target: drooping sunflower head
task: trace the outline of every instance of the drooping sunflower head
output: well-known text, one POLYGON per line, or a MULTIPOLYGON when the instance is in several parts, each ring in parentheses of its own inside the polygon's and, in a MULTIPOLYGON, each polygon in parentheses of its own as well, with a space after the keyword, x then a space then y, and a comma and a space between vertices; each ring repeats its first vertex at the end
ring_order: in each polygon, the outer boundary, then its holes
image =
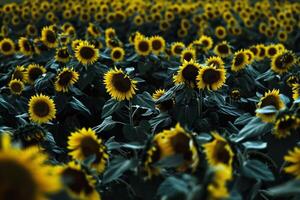
POLYGON ((23 55, 28 56, 32 55, 34 52, 34 48, 32 44, 31 43, 28 38, 24 37, 21 37, 18 41, 18 46, 19 44, 20 51, 23 55))
POLYGON ((13 41, 9 38, 5 38, 1 40, 0 43, 0 53, 6 56, 9 56, 14 54, 15 52, 15 45, 13 41))
POLYGON ((46 199, 47 195, 51 194, 55 194, 59 190, 61 186, 59 176, 55 171, 52 166, 46 164, 47 157, 39 152, 38 148, 31 147, 24 150, 14 149, 8 149, 0 152, 0 195, 1 199, 8 199, 12 200, 27 199, 35 200, 46 199))
POLYGON ((285 172, 293 175, 297 178, 299 179, 300 177, 300 149, 299 147, 295 147, 292 152, 291 149, 285 157, 284 155, 284 159, 287 163, 288 161, 289 166, 286 166, 284 169, 285 172))
POLYGON ((219 56, 223 58, 229 56, 231 53, 231 46, 225 41, 222 42, 217 44, 214 48, 214 53, 219 56))
POLYGON ((50 121, 56 117, 56 110, 54 102, 49 96, 44 95, 40 94, 41 95, 36 95, 31 97, 28 105, 29 107, 29 114, 30 120, 34 122, 39 124, 46 123, 50 121))
POLYGON ((59 62, 66 63, 70 60, 70 55, 68 51, 68 47, 61 47, 56 49, 55 60, 59 62))
POLYGON ((230 145, 225 138, 224 138, 216 132, 212 132, 213 137, 214 137, 213 141, 210 142, 203 145, 206 156, 207 162, 212 166, 217 166, 221 164, 222 164, 229 167, 230 168, 232 168, 233 159, 234 157, 234 153, 230 145))
POLYGON ((172 43, 171 47, 171 51, 173 56, 180 56, 182 52, 185 48, 185 44, 181 42, 174 42, 176 43, 172 43))
POLYGON ((221 57, 217 56, 212 56, 208 58, 205 63, 206 66, 213 66, 218 69, 222 68, 223 70, 224 66, 224 62, 221 57))
POLYGON ((149 39, 145 37, 138 37, 140 38, 136 38, 134 42, 135 51, 138 55, 145 56, 149 55, 150 54, 152 49, 151 48, 151 44, 149 39))
POLYGON ((296 117, 298 116, 292 115, 287 114, 282 116, 277 119, 276 118, 275 125, 273 130, 273 134, 274 134, 276 138, 282 139, 280 138, 285 138, 290 135, 293 130, 297 129, 300 125, 300 118, 296 117))
POLYGON ((23 82, 18 79, 13 79, 9 82, 9 86, 8 84, 10 90, 12 94, 19 95, 21 94, 24 89, 24 87, 25 87, 23 82))
POLYGON ((126 74, 120 69, 115 68, 108 71, 104 76, 104 82, 106 89, 106 90, 111 96, 113 98, 119 101, 125 100, 130 100, 135 94, 137 89, 136 86, 136 81, 133 80, 126 74))
POLYGON ((60 174, 66 190, 70 196, 71 197, 83 199, 97 200, 101 200, 99 193, 96 191, 95 186, 96 181, 94 180, 92 176, 88 175, 81 167, 78 163, 74 162, 69 162, 68 165, 62 167, 58 170, 60 174))
POLYGON ((46 73, 46 68, 43 67, 43 66, 36 64, 30 64, 27 68, 26 72, 26 76, 28 83, 32 84, 45 73, 46 73))
POLYGON ((299 83, 300 83, 299 77, 295 75, 291 75, 285 80, 287 81, 285 81, 287 85, 291 88, 293 88, 293 85, 299 83))
MULTIPOLYGON (((172 99, 165 101, 158 104, 157 107, 159 110, 163 111, 167 111, 173 108, 174 104, 174 100, 172 99)), ((160 97, 164 95, 166 91, 163 89, 159 89, 155 91, 152 96, 154 100, 158 100, 160 97)))
POLYGON ((248 57, 243 50, 239 50, 241 51, 235 52, 232 62, 231 69, 231 70, 235 72, 237 72, 245 68, 248 63, 248 57))
POLYGON ((105 38, 110 38, 111 39, 117 36, 116 32, 114 28, 107 28, 105 31, 105 38))
MULTIPOLYGON (((267 106, 274 106, 277 111, 281 110, 281 109, 285 108, 285 105, 283 101, 281 100, 279 90, 273 89, 271 92, 271 90, 265 93, 263 97, 262 96, 257 106, 258 110, 267 106)), ((256 116, 261 118, 262 120, 262 121, 271 123, 274 122, 276 115, 276 113, 256 113, 256 116)))
POLYGON ((188 61, 185 60, 181 66, 179 68, 177 74, 173 76, 173 80, 175 84, 185 84, 190 87, 194 88, 197 84, 197 76, 201 67, 199 63, 195 62, 192 58, 192 60, 188 61))
POLYGON ((181 127, 179 123, 174 127, 169 130, 165 130, 155 135, 146 153, 144 160, 144 167, 150 179, 152 175, 156 175, 160 172, 160 168, 154 166, 155 163, 160 160, 165 159, 171 156, 179 156, 182 158, 182 162, 178 163, 175 170, 182 172, 190 169, 194 171, 197 167, 199 163, 199 155, 196 144, 191 134, 187 132, 184 128, 181 127))
POLYGON ((297 84, 293 84, 292 90, 293 92, 293 99, 296 100, 300 97, 300 85, 298 82, 297 84))
POLYGON ((112 49, 110 54, 111 58, 114 62, 118 62, 123 61, 125 54, 125 50, 121 47, 116 47, 112 49))
POLYGON ((159 36, 154 36, 150 38, 151 47, 152 51, 154 54, 158 54, 162 52, 164 52, 166 44, 166 43, 163 37, 159 36))
POLYGON ((67 92, 70 86, 71 86, 77 82, 79 78, 79 73, 77 72, 72 68, 68 68, 64 67, 59 73, 56 78, 55 85, 55 90, 59 92, 67 92))
POLYGON ((16 66, 16 67, 12 75, 12 79, 16 79, 21 81, 25 83, 26 81, 26 68, 25 70, 24 66, 16 66))
POLYGON ((98 60, 99 56, 99 50, 94 47, 95 46, 91 44, 87 41, 81 41, 77 47, 76 46, 75 55, 76 59, 82 64, 85 65, 89 65, 94 63, 98 60))
POLYGON ((83 161, 87 159, 92 156, 96 156, 92 164, 92 168, 93 167, 100 173, 101 173, 105 170, 106 166, 109 156, 107 152, 106 147, 103 143, 103 141, 97 137, 95 130, 94 132, 91 128, 85 129, 87 128, 83 128, 81 129, 76 131, 72 133, 71 134, 68 139, 68 149, 70 150, 69 154, 73 159, 83 161))
POLYGON ((204 35, 202 35, 199 39, 199 44, 200 44, 202 49, 206 52, 212 48, 213 46, 213 39, 211 37, 204 35))
POLYGON ((89 25, 87 29, 87 33, 91 36, 94 37, 98 37, 102 34, 101 33, 99 29, 95 24, 91 23, 89 23, 89 25))
POLYGON ((288 71, 292 66, 296 64, 297 60, 297 59, 294 53, 290 51, 286 50, 279 52, 272 57, 271 65, 271 69, 275 72, 279 74, 282 74, 288 71))
POLYGON ((41 36, 41 41, 49 48, 56 48, 58 44, 57 39, 57 35, 55 31, 54 32, 53 27, 45 27, 42 29, 41 36))
POLYGON ((187 48, 182 51, 180 57, 181 55, 181 62, 183 63, 184 61, 188 61, 188 62, 192 60, 196 60, 196 53, 195 49, 191 48, 187 48))
POLYGON ((199 72, 196 79, 197 81, 197 87, 200 89, 217 90, 221 88, 224 84, 226 80, 226 69, 221 69, 223 68, 217 69, 216 67, 210 66, 205 66, 207 67, 202 67, 199 72))

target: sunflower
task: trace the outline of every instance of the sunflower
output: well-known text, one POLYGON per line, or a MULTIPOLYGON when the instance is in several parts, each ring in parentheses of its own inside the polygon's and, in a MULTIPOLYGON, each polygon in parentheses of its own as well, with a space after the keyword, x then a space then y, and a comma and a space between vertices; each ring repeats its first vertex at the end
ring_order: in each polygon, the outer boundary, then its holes
POLYGON ((257 46, 255 45, 251 46, 249 49, 253 54, 255 57, 256 58, 258 56, 259 52, 259 50, 257 46))
POLYGON ((117 36, 116 32, 114 28, 107 28, 105 31, 105 38, 107 38, 111 39, 117 36))
POLYGON ((225 165, 221 164, 219 164, 213 168, 214 173, 211 183, 208 184, 207 189, 207 190, 209 194, 209 200, 216 200, 225 199, 229 197, 229 192, 226 185, 228 181, 230 181, 232 178, 232 172, 231 168, 225 165))
POLYGON ((297 60, 296 57, 293 52, 285 50, 286 51, 281 51, 276 54, 272 57, 271 64, 271 69, 275 72, 279 74, 282 74, 288 71, 292 66, 296 64, 297 60))
POLYGON ((217 56, 212 56, 208 58, 205 63, 206 66, 213 66, 217 68, 218 69, 222 68, 223 70, 224 66, 224 62, 221 57, 217 56))
POLYGON ((185 44, 181 42, 174 42, 176 43, 172 43, 171 48, 172 55, 176 56, 180 56, 182 52, 185 48, 185 44))
POLYGON ((57 35, 53 29, 53 27, 45 27, 42 29, 41 36, 41 40, 45 45, 46 46, 49 48, 56 48, 58 44, 57 39, 57 35))
POLYGON ((26 81, 26 68, 25 70, 24 66, 16 66, 16 67, 12 75, 12 79, 16 79, 21 81, 25 83, 26 81))
POLYGON ((277 35, 277 39, 281 42, 285 42, 288 38, 288 34, 287 31, 283 30, 279 30, 281 31, 278 31, 277 35))
POLYGON ((27 68, 26 72, 26 76, 27 80, 30 84, 32 84, 45 73, 46 73, 46 68, 44 68, 44 67, 37 64, 30 64, 27 68))
POLYGON ((93 45, 86 41, 81 41, 77 47, 76 46, 75 52, 75 56, 78 61, 84 65, 89 65, 94 63, 98 60, 99 56, 99 52, 93 45))
POLYGON ((292 88, 293 94, 293 99, 295 100, 299 99, 300 95, 300 84, 298 83, 294 84, 293 84, 292 88))
POLYGON ((162 52, 164 52, 166 44, 166 43, 163 37, 159 36, 152 36, 150 39, 151 47, 152 51, 154 54, 158 54, 162 52))
POLYGON ((169 130, 165 130, 155 135, 146 153, 144 160, 144 167, 147 173, 149 178, 153 175, 159 174, 160 168, 154 166, 156 162, 167 158, 171 156, 182 156, 182 162, 177 164, 176 170, 182 172, 183 172, 189 169, 195 171, 199 163, 199 155, 196 144, 191 134, 181 127, 178 122, 175 127, 169 130))
POLYGON ((59 191, 61 186, 59 176, 53 168, 52 166, 45 164, 47 159, 46 155, 40 153, 37 148, 32 147, 24 150, 12 149, 12 148, 0 151, 0 199, 6 199, 15 200, 19 199, 42 200, 48 199, 46 195, 53 194, 59 191))
POLYGON ((14 139, 21 141, 22 147, 25 148, 26 148, 34 146, 38 147, 41 149, 43 149, 42 144, 45 140, 46 136, 46 130, 41 126, 37 124, 32 123, 28 123, 23 125, 18 127, 18 128, 14 133, 14 139))
POLYGON ((231 53, 231 48, 229 44, 225 41, 222 42, 217 44, 214 48, 214 53, 219 56, 223 58, 229 56, 231 53))
POLYGON ((37 39, 34 39, 33 44, 34 42, 34 50, 36 54, 42 54, 40 53, 44 52, 48 50, 48 48, 39 38, 35 38, 37 39))
POLYGON ((3 152, 7 150, 9 151, 10 150, 12 146, 11 141, 11 135, 10 137, 11 133, 9 132, 2 132, 0 136, 0 152, 3 152))
POLYGON ((1 53, 6 56, 13 55, 15 52, 15 45, 13 41, 9 38, 5 38, 1 40, 0 43, 0 53, 1 53))
POLYGON ((262 60, 266 57, 267 53, 267 47, 263 44, 260 44, 256 45, 256 46, 258 50, 258 54, 257 52, 256 59, 258 60, 262 60))
POLYGON ((34 48, 32 44, 30 43, 29 39, 25 37, 21 37, 18 41, 18 46, 19 44, 20 51, 23 55, 28 56, 32 55, 34 52, 34 48))
POLYGON ((111 58, 114 62, 118 62, 123 61, 125 54, 125 52, 123 48, 120 47, 116 47, 112 49, 110 54, 111 58))
POLYGON ((111 96, 113 98, 119 101, 126 100, 124 99, 129 100, 135 95, 137 89, 136 86, 137 81, 133 80, 120 69, 112 69, 105 73, 104 78, 104 82, 106 89, 106 90, 111 96))
POLYGON ((70 59, 70 55, 68 51, 68 47, 61 47, 56 49, 55 60, 62 63, 67 63, 70 59))
POLYGON ((300 124, 300 120, 297 116, 293 115, 287 115, 289 114, 282 116, 278 119, 276 119, 275 124, 273 131, 273 133, 275 136, 277 138, 282 139, 280 138, 285 138, 290 135, 292 130, 294 130, 298 128, 300 124))
POLYGON ((241 93, 239 89, 234 88, 234 90, 233 88, 230 92, 230 98, 235 101, 236 101, 240 100, 241 96, 241 93))
POLYGON ((285 157, 284 155, 284 160, 290 164, 290 165, 285 167, 284 170, 287 173, 291 174, 295 176, 299 179, 300 177, 300 149, 299 147, 295 147, 292 152, 291 149, 285 157))
POLYGON ((10 90, 12 94, 19 95, 21 94, 24 89, 24 85, 23 82, 17 79, 13 79, 9 82, 9 86, 8 84, 10 90))
POLYGON ((213 135, 214 139, 214 140, 210 142, 203 145, 205 154, 206 154, 206 158, 208 162, 211 166, 217 166, 221 164, 225 165, 231 169, 232 169, 232 165, 234 156, 234 152, 232 151, 231 147, 228 143, 227 140, 220 135, 216 132, 212 132, 211 134, 213 135))
POLYGON ((287 81, 285 81, 288 86, 292 88, 293 88, 293 85, 299 83, 299 81, 300 81, 298 76, 294 75, 290 75, 286 80, 287 81))
POLYGON ((75 50, 76 52, 76 49, 81 42, 85 42, 84 41, 80 39, 75 39, 77 40, 73 40, 71 45, 74 52, 75 50))
POLYGON ((67 92, 70 86, 71 86, 77 82, 79 78, 79 73, 73 70, 73 68, 68 68, 64 67, 59 73, 56 78, 55 85, 55 90, 59 92, 67 92))
POLYGON ((180 66, 178 71, 176 75, 174 75, 173 80, 175 84, 181 84, 183 83, 190 87, 194 88, 195 87, 197 83, 196 79, 200 69, 202 69, 201 68, 200 64, 196 62, 193 59, 189 61, 184 60, 183 64, 180 66))
POLYGON ((87 29, 87 33, 93 37, 95 38, 100 36, 101 34, 100 30, 99 29, 95 24, 91 23, 89 23, 89 25, 87 29))
POLYGON ((197 83, 197 87, 200 89, 205 89, 205 88, 209 90, 217 90, 223 86, 226 80, 226 69, 221 68, 219 69, 213 66, 205 66, 207 67, 202 67, 199 72, 196 79, 198 81, 197 83))
MULTIPOLYGON (((273 89, 272 91, 270 90, 264 94, 263 98, 262 96, 257 106, 257 109, 259 109, 263 108, 267 106, 274 106, 277 111, 281 110, 281 109, 285 108, 285 104, 284 103, 281 99, 280 97, 279 90, 273 89)), ((263 122, 270 123, 274 122, 276 115, 276 113, 256 113, 256 116, 261 118, 263 122)))
POLYGON ((192 60, 196 60, 196 53, 195 49, 189 48, 184 49, 181 53, 181 62, 183 63, 184 61, 188 61, 188 62, 192 60))
POLYGON ((213 47, 213 39, 211 37, 204 35, 202 35, 199 39, 199 45, 200 43, 202 50, 203 48, 203 51, 207 52, 209 50, 213 47))
MULTIPOLYGON (((174 104, 174 100, 172 99, 165 101, 158 104, 157 107, 159 110, 163 111, 167 111, 173 108, 174 104)), ((159 89, 155 91, 152 96, 154 100, 158 100, 160 97, 164 95, 166 91, 163 89, 159 89)))
POLYGON ((40 94, 41 95, 36 95, 31 97, 29 103, 28 102, 29 110, 29 114, 30 120, 39 124, 46 123, 50 121, 55 118, 56 112, 54 101, 48 96, 40 94))
POLYGON ((95 181, 93 177, 87 174, 81 167, 78 163, 74 162, 69 162, 68 165, 58 168, 58 171, 61 177, 65 187, 69 195, 75 199, 84 199, 95 200, 99 200, 101 199, 99 194, 95 188, 96 181, 95 181))
POLYGON ((267 57, 270 58, 271 58, 277 54, 279 50, 276 45, 272 44, 272 45, 267 46, 266 53, 267 57))
POLYGON ((248 63, 248 57, 243 50, 239 50, 241 51, 235 52, 232 62, 231 69, 231 70, 235 72, 237 72, 245 68, 248 63))
POLYGON ((145 37, 139 37, 135 39, 134 43, 135 51, 138 55, 145 56, 149 55, 151 52, 151 44, 149 39, 145 37))
POLYGON ((226 36, 227 35, 226 30, 223 26, 217 26, 215 30, 215 36, 219 39, 224 39, 226 36))
POLYGON ((247 58, 247 64, 250 64, 254 61, 255 57, 254 53, 249 49, 246 49, 242 51, 247 55, 248 60, 247 58))
POLYGON ((70 150, 69 154, 73 159, 83 161, 91 157, 91 156, 95 156, 95 158, 92 164, 92 168, 93 167, 100 173, 102 173, 105 169, 109 156, 107 152, 106 147, 103 143, 103 141, 97 137, 95 130, 94 132, 91 128, 85 129, 87 128, 83 128, 81 129, 76 131, 71 133, 71 134, 68 138, 68 149, 70 150))

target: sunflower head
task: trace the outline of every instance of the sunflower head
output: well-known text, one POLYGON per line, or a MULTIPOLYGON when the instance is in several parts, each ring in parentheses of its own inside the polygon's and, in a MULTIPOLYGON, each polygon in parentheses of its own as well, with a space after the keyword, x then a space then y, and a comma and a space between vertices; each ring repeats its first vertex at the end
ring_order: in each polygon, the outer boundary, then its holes
POLYGON ((39 125, 31 123, 29 123, 18 127, 14 134, 14 139, 20 140, 22 144, 22 147, 29 148, 27 147, 36 146, 40 146, 44 140, 46 135, 46 131, 39 125))
POLYGON ((176 166, 176 170, 181 172, 190 169, 194 171, 197 167, 199 163, 199 155, 197 149, 196 144, 190 133, 189 133, 178 124, 174 127, 169 130, 165 130, 155 135, 146 153, 144 160, 144 167, 147 172, 150 179, 152 175, 157 175, 161 169, 153 165, 158 161, 167 158, 171 156, 181 156, 183 161, 176 166))
POLYGON ((279 74, 282 74, 288 71, 292 66, 296 64, 297 60, 297 59, 294 53, 291 51, 284 50, 279 52, 272 57, 271 64, 271 69, 275 72, 279 74))
POLYGON ((194 88, 196 86, 197 82, 196 77, 197 79, 197 76, 201 67, 200 64, 196 62, 192 59, 193 60, 187 61, 185 60, 181 66, 180 66, 176 75, 174 75, 173 79, 174 83, 178 84, 182 84, 183 83, 190 87, 194 88))
POLYGON ((293 130, 297 129, 300 125, 300 118, 296 117, 298 116, 292 115, 287 114, 282 116, 277 119, 276 119, 273 131, 273 133, 277 139, 278 138, 281 139, 281 138, 285 138, 290 135, 293 130))
POLYGON ((16 79, 22 81, 22 82, 26 82, 26 68, 25 70, 24 66, 16 66, 16 67, 12 75, 12 79, 16 79))
POLYGON ((185 44, 181 42, 174 42, 176 43, 172 43, 171 48, 172 55, 176 56, 180 56, 182 52, 185 48, 185 44))
POLYGON ((293 99, 296 100, 300 97, 300 84, 298 83, 294 84, 293 84, 292 88, 293 94, 293 99))
POLYGON ((24 89, 24 87, 25 87, 23 82, 17 79, 13 79, 9 82, 9 86, 8 84, 10 90, 12 94, 19 95, 21 94, 24 89))
POLYGON ((28 38, 24 37, 21 37, 18 41, 18 45, 20 49, 20 51, 23 55, 28 56, 32 55, 34 52, 34 47, 31 43, 28 38))
POLYGON ((234 157, 234 153, 232 150, 230 145, 225 138, 224 138, 216 132, 212 132, 212 134, 214 138, 214 140, 210 142, 203 145, 206 156, 208 163, 212 166, 217 166, 220 164, 222 164, 229 167, 230 168, 232 168, 233 159, 234 157))
POLYGON ((246 53, 242 50, 241 50, 237 52, 235 52, 232 62, 231 69, 231 70, 235 72, 237 72, 245 68, 248 63, 248 57, 246 53))
POLYGON ((70 55, 68 51, 68 48, 66 47, 61 47, 56 49, 55 60, 62 63, 67 63, 70 59, 70 55))
POLYGON ((57 39, 57 35, 55 31, 54 32, 53 27, 45 27, 42 29, 41 36, 41 40, 44 44, 46 46, 49 48, 56 48, 58 44, 57 39))
POLYGON ((270 58, 271 58, 277 54, 279 50, 276 45, 272 44, 272 45, 267 46, 266 53, 267 57, 270 58))
POLYGON ((196 53, 195 49, 189 48, 184 49, 181 53, 181 62, 183 63, 184 61, 188 61, 188 62, 192 60, 196 60, 196 53))
POLYGON ((137 89, 136 86, 136 81, 133 80, 126 74, 120 69, 115 68, 108 71, 104 76, 104 82, 106 89, 106 90, 111 96, 113 98, 119 101, 125 100, 130 100, 135 94, 137 89))
POLYGON ((46 73, 46 69, 44 67, 37 64, 30 64, 27 68, 26 72, 26 76, 28 83, 32 84, 45 73, 46 73))
POLYGON ((235 101, 236 101, 240 100, 241 96, 240 90, 235 88, 231 90, 230 93, 230 98, 235 101))
POLYGON ((119 62, 123 60, 124 59, 125 53, 124 49, 120 47, 116 47, 112 49, 110 54, 111 58, 114 62, 119 62))
POLYGON ((59 92, 67 92, 70 86, 71 86, 77 82, 79 78, 79 73, 74 70, 72 69, 74 68, 68 68, 64 67, 59 73, 56 78, 55 85, 55 90, 59 92))
POLYGON ((223 70, 224 66, 224 62, 221 57, 217 56, 212 56, 208 58, 205 63, 206 66, 213 66, 217 68, 218 69, 222 68, 223 70))
POLYGON ((292 88, 294 84, 296 84, 300 82, 299 77, 295 75, 290 75, 286 80, 286 84, 290 87, 292 88))
MULTIPOLYGON (((167 111, 173 108, 174 104, 174 100, 173 99, 169 99, 171 100, 168 100, 158 104, 157 107, 159 110, 163 111, 167 111)), ((155 91, 152 96, 154 100, 158 100, 160 97, 164 95, 166 91, 163 89, 159 89, 155 91)))
POLYGON ((154 54, 158 54, 162 52, 164 52, 166 44, 164 43, 166 43, 163 37, 159 36, 152 36, 150 39, 151 47, 152 51, 154 54))
POLYGON ((206 52, 210 50, 213 46, 213 39, 211 37, 204 35, 202 35, 199 39, 199 44, 200 44, 202 49, 206 52))
MULTIPOLYGON (((285 106, 284 102, 281 100, 279 90, 272 89, 274 90, 270 91, 269 91, 265 93, 263 97, 262 96, 257 106, 258 109, 263 108, 267 106, 274 106, 277 111, 278 111, 284 108, 285 106)), ((262 120, 262 121, 270 123, 274 121, 276 116, 276 113, 256 113, 256 116, 261 118, 262 120)))
POLYGON ((300 149, 299 147, 295 147, 291 152, 290 150, 286 156, 284 156, 284 159, 289 165, 284 168, 284 170, 285 172, 293 175, 299 179, 300 177, 300 149))
POLYGON ((6 56, 9 56, 14 54, 15 52, 15 45, 13 41, 9 38, 5 38, 1 40, 0 43, 0 53, 6 56))
POLYGON ((224 39, 226 37, 227 33, 225 27, 221 26, 217 26, 219 27, 216 27, 215 32, 215 36, 219 39, 224 39))
POLYGON ((151 44, 149 39, 145 37, 139 37, 135 39, 134 44, 135 50, 137 54, 142 56, 146 56, 150 54, 152 49, 151 48, 151 44))
POLYGON ((34 39, 33 44, 34 42, 34 50, 36 54, 41 54, 43 52, 48 50, 48 48, 39 38, 35 38, 37 39, 34 39))
POLYGON ((91 23, 89 23, 89 25, 87 29, 87 31, 88 35, 89 35, 95 38, 100 36, 101 34, 101 33, 99 29, 95 24, 91 23))
POLYGON ((222 42, 217 44, 214 48, 214 53, 219 56, 223 58, 229 56, 231 53, 231 48, 229 44, 225 41, 222 42))
POLYGON ((247 59, 247 64, 251 64, 255 59, 255 55, 253 53, 250 49, 246 49, 242 51, 247 55, 248 61, 247 59))
POLYGON ((226 69, 221 69, 223 68, 217 69, 216 67, 212 66, 207 66, 201 68, 198 75, 197 76, 197 87, 200 89, 217 90, 223 86, 226 80, 226 69))
POLYGON ((111 39, 117 36, 116 32, 114 28, 107 28, 105 31, 105 38, 110 38, 111 39))
POLYGON ((71 134, 68 139, 68 149, 70 150, 69 154, 73 159, 77 159, 78 160, 83 161, 87 159, 92 156, 96 156, 92 164, 92 168, 93 166, 98 172, 102 173, 105 169, 109 156, 107 152, 106 147, 103 143, 103 141, 97 137, 96 133, 91 128, 85 129, 87 128, 83 128, 81 129, 76 131, 72 133, 71 134))
POLYGON ((98 60, 99 56, 99 52, 98 49, 95 48, 94 45, 91 44, 87 41, 81 41, 76 48, 75 52, 75 56, 78 61, 82 64, 85 65, 89 65, 94 63, 98 60))
POLYGON ((36 95, 31 97, 28 105, 29 107, 29 114, 30 120, 39 124, 46 123, 50 121, 55 118, 56 112, 54 101, 48 96, 40 94, 41 95, 36 95))
POLYGON ((256 55, 256 59, 258 60, 262 60, 266 57, 267 53, 267 47, 263 44, 260 44, 256 45, 256 46, 258 50, 258 54, 256 55))

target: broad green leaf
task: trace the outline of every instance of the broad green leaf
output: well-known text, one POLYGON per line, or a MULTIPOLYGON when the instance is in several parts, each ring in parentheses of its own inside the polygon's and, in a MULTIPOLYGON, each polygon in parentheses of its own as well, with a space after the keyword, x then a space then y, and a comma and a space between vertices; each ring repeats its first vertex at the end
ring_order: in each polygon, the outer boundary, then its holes
POLYGON ((273 174, 267 166, 263 163, 257 160, 248 160, 244 162, 242 168, 242 174, 247 177, 257 180, 269 181, 273 181, 275 179, 273 174))
POLYGON ((108 100, 103 107, 102 114, 102 118, 105 118, 109 116, 121 108, 124 104, 124 102, 122 101, 118 101, 112 98, 108 100))
POLYGON ((153 110, 155 110, 155 103, 151 95, 147 92, 143 92, 142 94, 135 95, 135 96, 132 101, 133 104, 135 105, 139 105, 139 106, 153 110))
POLYGON ((263 193, 271 197, 277 198, 281 197, 285 197, 295 195, 300 195, 300 181, 299 179, 295 179, 274 187, 270 188, 266 190, 260 191, 263 193))
POLYGON ((105 118, 101 124, 93 128, 93 131, 94 129, 97 133, 101 133, 103 131, 109 130, 115 127, 115 125, 117 122, 113 120, 112 121, 112 116, 107 116, 109 117, 105 118))
POLYGON ((91 113, 89 109, 79 100, 73 96, 72 99, 72 101, 70 103, 71 107, 75 109, 76 110, 83 112, 89 115, 91 115, 91 113))

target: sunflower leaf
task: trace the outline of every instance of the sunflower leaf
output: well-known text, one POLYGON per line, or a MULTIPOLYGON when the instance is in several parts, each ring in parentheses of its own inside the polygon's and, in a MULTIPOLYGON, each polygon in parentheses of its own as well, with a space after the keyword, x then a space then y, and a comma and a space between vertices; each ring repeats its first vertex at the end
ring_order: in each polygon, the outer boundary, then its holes
POLYGON ((112 114, 116 111, 120 109, 124 104, 124 102, 122 101, 118 101, 112 98, 108 100, 103 107, 102 112, 102 118, 105 118, 112 114))
POLYGON ((262 108, 258 109, 256 109, 256 113, 263 114, 273 114, 277 112, 277 109, 272 105, 268 105, 270 106, 266 106, 262 108))
POLYGON ((300 181, 299 179, 295 179, 282 184, 278 186, 273 187, 266 190, 262 190, 261 193, 265 194, 268 196, 276 198, 281 197, 285 197, 293 195, 300 195, 300 189, 299 191, 300 185, 300 181))
POLYGON ((89 109, 79 100, 73 96, 72 99, 72 101, 70 103, 71 107, 75 109, 75 110, 82 111, 88 114, 89 115, 91 115, 91 113, 89 109))
POLYGON ((114 128, 116 123, 117 123, 116 121, 112 120, 112 116, 109 116, 105 118, 101 124, 93 128, 94 131, 95 129, 96 133, 101 133, 102 131, 106 131, 111 129, 114 128))
POLYGON ((176 85, 171 88, 167 91, 157 100, 156 99, 156 104, 166 101, 173 98, 174 95, 176 91, 177 91, 183 88, 185 86, 182 84, 178 85, 176 85))
POLYGON ((242 168, 242 174, 247 177, 250 178, 252 178, 256 180, 271 181, 273 181, 275 178, 273 174, 267 166, 263 163, 257 160, 248 160, 244 162, 242 168))
POLYGON ((155 110, 155 103, 151 95, 147 92, 143 92, 142 94, 137 94, 133 99, 132 103, 135 105, 139 105, 139 106, 153 110, 155 110))

